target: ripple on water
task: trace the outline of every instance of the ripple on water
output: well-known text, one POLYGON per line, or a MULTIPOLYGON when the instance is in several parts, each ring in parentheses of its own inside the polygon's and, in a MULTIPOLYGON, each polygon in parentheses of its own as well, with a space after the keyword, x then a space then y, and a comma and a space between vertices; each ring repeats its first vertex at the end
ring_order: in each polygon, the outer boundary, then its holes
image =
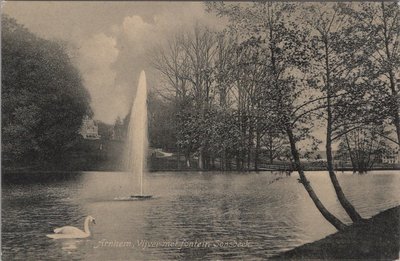
MULTIPOLYGON (((2 235, 3 260, 141 260, 145 259, 160 260, 186 259, 191 260, 221 259, 262 260, 272 255, 321 238, 335 231, 321 216, 294 174, 289 178, 278 174, 265 173, 253 174, 174 173, 151 173, 146 182, 148 193, 159 196, 155 200, 134 202, 118 202, 111 200, 120 195, 129 195, 129 188, 124 187, 130 178, 122 173, 101 173, 89 172, 73 178, 44 183, 2 185, 2 216, 3 220, 2 235), (221 247, 199 248, 160 247, 151 249, 101 248, 94 249, 93 246, 101 239, 136 242, 140 240, 157 241, 163 240, 174 241, 192 241, 229 242, 234 241, 251 242, 247 247, 221 247), (60 241, 48 239, 44 236, 56 227, 66 225, 83 226, 83 220, 88 214, 93 215, 98 224, 92 228, 93 236, 87 240, 69 241, 60 241)), ((360 175, 338 174, 339 181, 349 199, 364 217, 369 217, 383 210, 400 204, 399 193, 400 179, 394 172, 360 175)), ((346 216, 339 204, 330 185, 329 177, 324 173, 306 173, 317 193, 330 210, 344 220, 346 216)))

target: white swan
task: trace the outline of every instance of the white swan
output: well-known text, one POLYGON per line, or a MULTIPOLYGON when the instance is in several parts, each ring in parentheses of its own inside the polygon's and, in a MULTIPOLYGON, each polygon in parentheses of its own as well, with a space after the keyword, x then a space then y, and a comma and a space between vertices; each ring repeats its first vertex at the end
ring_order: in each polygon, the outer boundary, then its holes
POLYGON ((57 239, 61 239, 82 238, 86 238, 90 236, 91 234, 89 228, 89 223, 91 223, 96 224, 95 219, 91 216, 87 216, 84 222, 84 231, 72 226, 66 226, 59 228, 54 229, 54 234, 47 234, 46 236, 50 238, 57 239))

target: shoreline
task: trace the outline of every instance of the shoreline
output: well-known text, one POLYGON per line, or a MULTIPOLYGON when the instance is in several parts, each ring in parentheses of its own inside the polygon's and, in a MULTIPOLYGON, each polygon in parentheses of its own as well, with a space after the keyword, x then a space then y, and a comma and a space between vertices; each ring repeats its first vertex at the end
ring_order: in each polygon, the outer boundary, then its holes
MULTIPOLYGON (((64 180, 72 178, 79 178, 84 172, 97 172, 98 175, 112 175, 115 173, 124 173, 124 171, 92 170, 76 171, 78 170, 23 170, 19 169, 10 171, 2 170, 1 175, 1 185, 12 184, 25 184, 64 180)), ((264 173, 271 176, 280 178, 291 176, 285 172, 279 171, 272 171, 264 170, 256 172, 257 171, 218 171, 206 170, 208 171, 192 170, 151 170, 147 172, 156 174, 159 173, 176 173, 183 176, 200 174, 203 175, 236 175, 252 175, 264 173)), ((348 172, 344 175, 368 175, 368 173, 364 174, 356 174, 348 172)), ((393 173, 395 171, 400 174, 400 172, 393 170, 387 170, 383 174, 389 172, 393 173)), ((310 170, 309 172, 315 172, 317 171, 310 170)), ((377 175, 381 175, 381 173, 377 173, 377 175)), ((293 174, 296 175, 297 171, 293 174)))
POLYGON ((400 246, 400 205, 383 211, 360 223, 350 225, 342 231, 339 231, 324 238, 310 243, 305 244, 288 251, 272 256, 269 260, 339 260, 350 259, 373 260, 395 260, 399 258, 400 246))
MULTIPOLYGON (((126 171, 115 169, 101 169, 95 170, 97 169, 79 170, 60 170, 54 169, 56 170, 42 169, 44 170, 36 169, 32 170, 26 169, 2 169, 1 172, 2 175, 36 174, 55 173, 64 174, 68 173, 91 172, 126 172, 126 171)), ((268 169, 250 170, 225 170, 211 169, 207 170, 191 169, 151 169, 146 171, 150 173, 165 172, 210 172, 233 173, 247 173, 270 172, 285 173, 285 170, 268 169)), ((374 169, 369 170, 371 171, 393 171, 400 170, 400 168, 378 168, 374 169)), ((307 169, 304 171, 309 172, 328 171, 327 169, 307 169)), ((351 172, 353 169, 336 169, 335 172, 351 172)), ((293 169, 292 173, 297 173, 297 171, 293 169)), ((360 174, 363 175, 368 174, 368 172, 360 174)))

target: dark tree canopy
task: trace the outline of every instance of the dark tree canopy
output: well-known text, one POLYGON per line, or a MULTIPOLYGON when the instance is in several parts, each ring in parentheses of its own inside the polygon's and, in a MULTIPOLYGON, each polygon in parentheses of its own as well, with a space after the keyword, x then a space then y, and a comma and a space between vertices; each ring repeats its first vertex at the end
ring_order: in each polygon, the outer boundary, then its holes
POLYGON ((56 42, 43 39, 30 32, 12 18, 3 15, 2 21, 2 149, 4 164, 15 163, 32 163, 38 160, 50 161, 61 157, 63 153, 71 146, 78 136, 78 132, 84 115, 90 113, 89 100, 89 95, 82 83, 81 76, 70 60, 65 47, 56 42))

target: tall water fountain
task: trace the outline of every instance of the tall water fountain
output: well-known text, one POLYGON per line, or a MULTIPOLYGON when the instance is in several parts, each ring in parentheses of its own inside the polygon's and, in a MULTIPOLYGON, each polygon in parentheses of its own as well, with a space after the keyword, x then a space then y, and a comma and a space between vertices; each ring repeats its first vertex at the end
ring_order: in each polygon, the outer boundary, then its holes
POLYGON ((129 196, 132 199, 142 199, 151 198, 150 194, 145 196, 143 187, 144 185, 144 174, 146 170, 146 158, 148 149, 147 124, 147 89, 145 72, 141 71, 136 95, 132 106, 131 113, 127 135, 127 139, 125 153, 125 169, 130 172, 133 178, 133 193, 140 193, 129 196))

